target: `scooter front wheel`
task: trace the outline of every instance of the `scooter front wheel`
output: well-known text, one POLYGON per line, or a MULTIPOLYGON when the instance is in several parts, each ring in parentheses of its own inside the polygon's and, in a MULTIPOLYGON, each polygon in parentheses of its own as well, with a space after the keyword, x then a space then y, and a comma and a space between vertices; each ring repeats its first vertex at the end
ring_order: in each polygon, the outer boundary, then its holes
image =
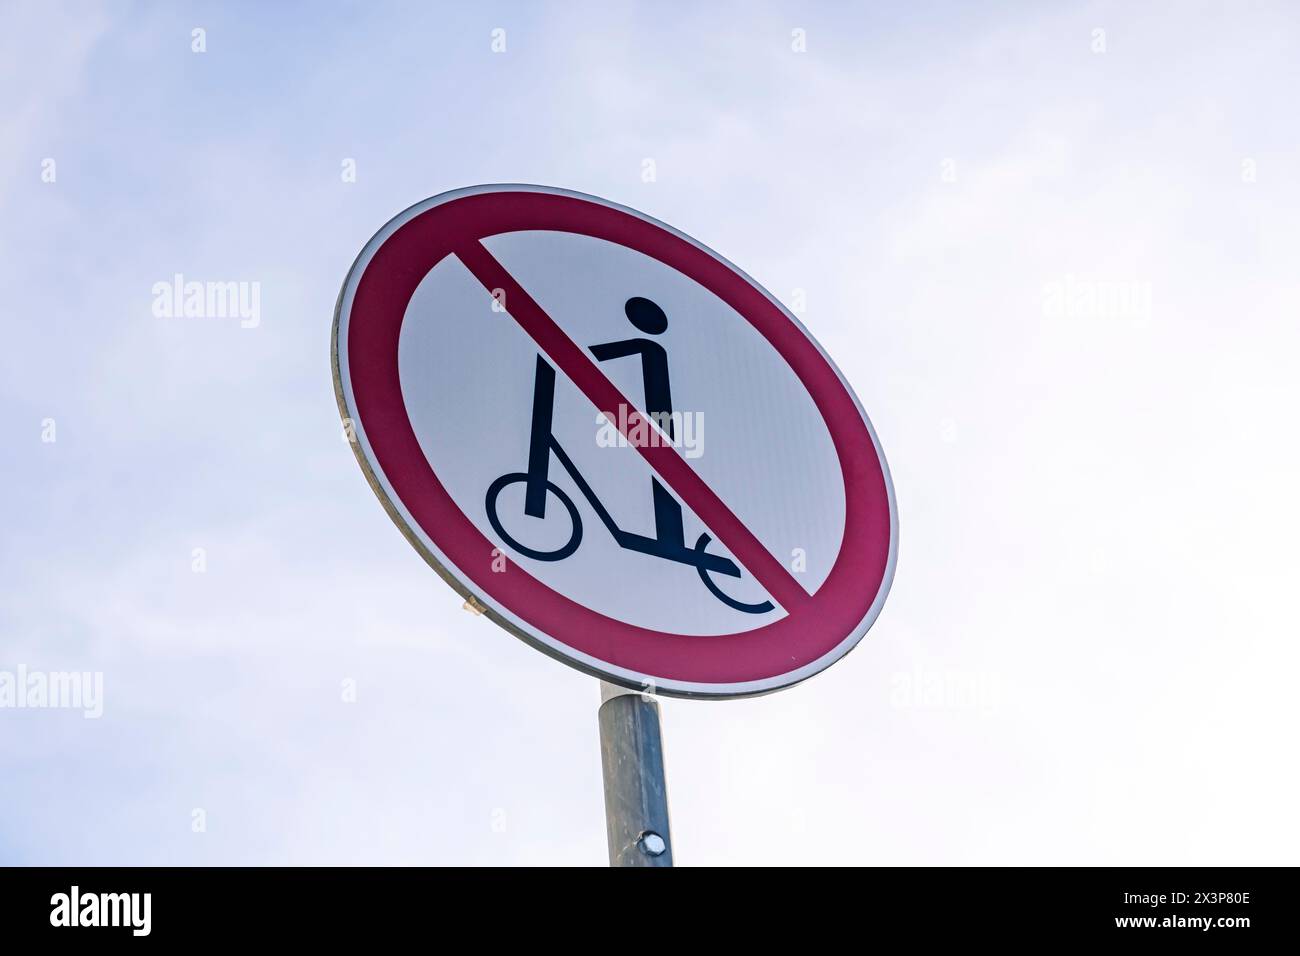
POLYGON ((548 479, 545 483, 546 491, 555 495, 564 506, 571 520, 572 530, 567 542, 555 551, 541 551, 522 544, 503 527, 498 513, 497 500, 502 490, 512 484, 528 482, 529 476, 525 473, 508 473, 497 478, 488 488, 485 502, 488 519, 496 533, 512 548, 525 556, 542 561, 558 561, 568 557, 576 551, 582 539, 582 523, 576 507, 571 499, 557 486, 548 479))

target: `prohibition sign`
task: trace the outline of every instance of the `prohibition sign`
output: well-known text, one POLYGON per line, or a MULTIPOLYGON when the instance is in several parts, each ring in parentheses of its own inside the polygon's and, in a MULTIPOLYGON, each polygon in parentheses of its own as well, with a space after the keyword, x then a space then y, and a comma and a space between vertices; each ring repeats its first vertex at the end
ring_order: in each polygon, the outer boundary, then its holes
POLYGON ((549 655, 612 682, 683 697, 742 697, 788 687, 826 668, 853 648, 878 616, 892 580, 897 548, 896 509, 888 469, 870 421, 836 367, 796 319, 752 279, 700 243, 646 215, 598 198, 549 187, 495 184, 452 191, 421 202, 395 217, 369 241, 347 275, 336 308, 332 346, 336 396, 357 457, 374 491, 413 546, 457 592, 481 606, 490 619, 549 655), (699 448, 681 444, 698 418, 699 448))

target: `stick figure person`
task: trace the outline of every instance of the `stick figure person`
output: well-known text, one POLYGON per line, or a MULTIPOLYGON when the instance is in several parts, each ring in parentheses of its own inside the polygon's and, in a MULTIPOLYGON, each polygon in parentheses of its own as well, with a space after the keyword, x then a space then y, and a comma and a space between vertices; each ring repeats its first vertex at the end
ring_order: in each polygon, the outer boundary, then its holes
MULTIPOLYGON (((634 355, 639 356, 641 362, 645 407, 648 416, 663 429, 670 439, 675 441, 667 352, 659 343, 642 336, 618 341, 591 346, 591 353, 601 362, 634 355)), ((682 507, 653 475, 652 488, 657 540, 667 551, 677 551, 685 549, 682 507)), ((660 335, 666 330, 668 322, 664 312, 654 301, 641 297, 631 297, 624 305, 625 315, 634 327, 648 335, 660 335)))

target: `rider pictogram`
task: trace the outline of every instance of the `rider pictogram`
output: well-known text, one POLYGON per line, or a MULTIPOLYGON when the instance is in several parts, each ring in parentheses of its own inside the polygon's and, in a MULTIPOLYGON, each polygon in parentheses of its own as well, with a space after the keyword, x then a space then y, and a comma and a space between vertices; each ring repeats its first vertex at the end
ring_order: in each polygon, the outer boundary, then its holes
MULTIPOLYGON (((507 473, 494 480, 487 489, 485 505, 491 526, 509 546, 534 560, 560 562, 575 553, 582 541, 583 529, 580 514, 572 499, 549 478, 550 459, 554 456, 620 548, 695 567, 702 582, 719 601, 741 613, 760 614, 774 610, 773 602, 744 603, 724 593, 710 575, 715 573, 739 579, 743 572, 730 558, 706 552, 713 538, 702 532, 693 547, 686 546, 682 505, 657 477, 650 477, 655 529, 653 537, 621 529, 555 437, 552 429, 556 371, 540 353, 536 359, 527 472, 507 473), (568 514, 572 529, 565 544, 548 552, 524 545, 504 527, 497 507, 501 491, 517 482, 525 485, 523 517, 540 520, 546 517, 547 494, 555 495, 568 514)), ((664 347, 653 339, 641 336, 590 346, 589 350, 599 363, 637 356, 641 365, 645 412, 666 434, 670 442, 675 439, 668 356, 664 347)), ((661 307, 646 297, 635 296, 627 300, 623 309, 629 323, 647 336, 658 336, 668 328, 668 318, 661 307)))

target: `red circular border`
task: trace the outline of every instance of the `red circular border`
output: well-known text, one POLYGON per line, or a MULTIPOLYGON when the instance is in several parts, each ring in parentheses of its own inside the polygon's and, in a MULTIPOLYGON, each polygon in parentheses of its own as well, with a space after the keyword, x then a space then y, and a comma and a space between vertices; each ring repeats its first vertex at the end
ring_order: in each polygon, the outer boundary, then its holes
POLYGON ((797 670, 828 654, 861 625, 883 584, 889 561, 891 528, 889 495, 882 463, 854 398, 810 338, 752 282, 712 254, 660 226, 619 209, 570 196, 530 191, 501 191, 464 195, 418 213, 380 244, 358 280, 346 327, 347 366, 357 414, 379 469, 414 520, 457 571, 491 602, 496 602, 541 634, 614 667, 665 680, 707 684, 731 684, 767 680, 797 670), (846 506, 844 535, 835 565, 807 607, 761 628, 730 635, 700 636, 657 632, 616 620, 576 603, 514 565, 508 575, 492 574, 488 558, 494 546, 456 505, 426 460, 405 410, 398 368, 398 342, 407 304, 425 275, 460 244, 519 230, 545 230, 577 233, 618 243, 659 260, 713 292, 749 322, 773 346, 807 388, 828 427, 841 464, 846 506))

